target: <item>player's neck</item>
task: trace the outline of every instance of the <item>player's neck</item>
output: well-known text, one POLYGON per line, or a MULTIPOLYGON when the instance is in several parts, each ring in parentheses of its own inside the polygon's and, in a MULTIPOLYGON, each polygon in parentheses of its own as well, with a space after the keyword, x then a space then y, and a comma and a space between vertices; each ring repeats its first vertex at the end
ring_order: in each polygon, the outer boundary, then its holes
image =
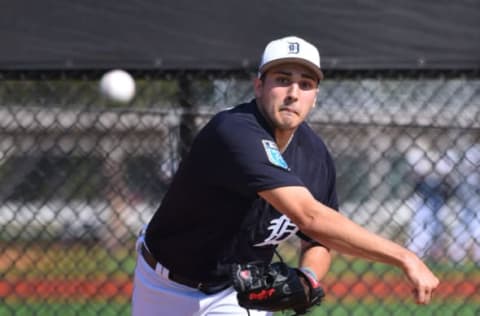
POLYGON ((296 130, 281 131, 277 130, 276 132, 275 130, 275 140, 280 152, 283 153, 287 148, 293 138, 295 131, 296 130))

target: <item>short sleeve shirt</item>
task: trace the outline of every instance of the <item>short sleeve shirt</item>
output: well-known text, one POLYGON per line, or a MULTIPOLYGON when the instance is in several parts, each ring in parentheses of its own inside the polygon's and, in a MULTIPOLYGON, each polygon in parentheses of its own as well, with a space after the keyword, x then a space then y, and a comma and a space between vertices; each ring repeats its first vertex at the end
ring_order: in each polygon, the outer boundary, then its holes
POLYGON ((338 209, 335 185, 335 169, 330 154, 323 142, 305 122, 299 126, 285 151, 281 154, 276 145, 270 128, 258 110, 256 103, 252 101, 219 113, 198 133, 189 153, 181 163, 167 193, 148 226, 146 237, 147 246, 155 257, 171 271, 205 282, 227 278, 229 264, 256 261, 270 262, 275 248, 279 243, 296 234, 302 238, 307 239, 290 220, 258 196, 256 192, 286 186, 306 186, 316 199, 334 209, 338 209))

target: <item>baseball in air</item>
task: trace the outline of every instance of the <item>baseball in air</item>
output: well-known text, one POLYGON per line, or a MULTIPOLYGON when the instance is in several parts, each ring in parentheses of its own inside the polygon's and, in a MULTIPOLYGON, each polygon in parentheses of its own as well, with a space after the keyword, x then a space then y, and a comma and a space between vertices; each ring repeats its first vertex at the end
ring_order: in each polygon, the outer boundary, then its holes
POLYGON ((128 72, 119 69, 115 69, 107 72, 103 75, 100 81, 100 90, 103 95, 112 101, 124 103, 128 102, 132 100, 135 94, 135 82, 132 76, 128 72))

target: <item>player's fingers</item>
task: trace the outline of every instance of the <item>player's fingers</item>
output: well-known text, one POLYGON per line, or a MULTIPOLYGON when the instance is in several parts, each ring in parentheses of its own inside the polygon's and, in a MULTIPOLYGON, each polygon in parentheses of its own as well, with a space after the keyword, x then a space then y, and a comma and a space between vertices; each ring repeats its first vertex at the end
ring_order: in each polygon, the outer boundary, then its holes
POLYGON ((439 284, 439 280, 436 278, 434 278, 430 284, 424 287, 424 300, 422 304, 429 304, 431 301, 436 288, 437 288, 439 284))
POLYGON ((431 290, 427 289, 425 290, 424 291, 425 295, 424 296, 424 302, 421 304, 429 304, 429 303, 431 300, 432 293, 431 290))
POLYGON ((423 288, 419 290, 420 289, 415 289, 413 290, 417 304, 423 304, 421 305, 428 304, 429 304, 432 299, 433 294, 434 290, 427 287, 428 288, 423 288))
POLYGON ((425 299, 425 292, 421 289, 416 288, 413 292, 414 292, 415 300, 417 304, 423 304, 423 303, 425 299))

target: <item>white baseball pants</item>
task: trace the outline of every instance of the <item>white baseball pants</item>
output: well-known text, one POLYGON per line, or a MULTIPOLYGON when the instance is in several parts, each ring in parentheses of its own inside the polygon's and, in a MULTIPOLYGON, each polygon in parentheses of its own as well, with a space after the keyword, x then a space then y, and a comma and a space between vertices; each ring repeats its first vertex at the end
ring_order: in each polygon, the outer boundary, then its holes
MULTIPOLYGON (((157 316, 161 315, 170 316, 218 316, 222 315, 241 316, 245 316, 249 315, 246 309, 239 307, 236 296, 236 291, 230 287, 216 294, 208 295, 196 289, 182 285, 168 279, 168 270, 157 263, 155 271, 145 262, 140 252, 140 248, 144 240, 143 234, 141 234, 137 241, 136 247, 137 255, 137 262, 135 270, 132 300, 132 316, 157 316)), ((271 316, 272 313, 260 311, 250 310, 250 316, 271 316)))

